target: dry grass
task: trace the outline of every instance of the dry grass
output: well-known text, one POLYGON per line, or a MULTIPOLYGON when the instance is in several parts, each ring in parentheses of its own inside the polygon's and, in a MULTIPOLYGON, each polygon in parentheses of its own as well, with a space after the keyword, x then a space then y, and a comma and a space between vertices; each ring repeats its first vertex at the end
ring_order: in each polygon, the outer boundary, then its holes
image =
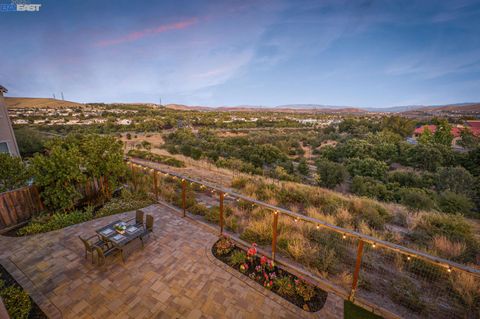
POLYGON ((458 257, 464 253, 467 247, 466 247, 465 243, 457 242, 450 241, 447 237, 440 235, 436 235, 432 240, 432 248, 435 253, 440 256, 444 258, 452 259, 453 258, 458 257))
POLYGON ((463 272, 457 272, 451 277, 450 281, 453 289, 461 298, 464 304, 468 305, 470 307, 476 307, 477 315, 480 311, 480 281, 473 276, 467 273, 463 272))

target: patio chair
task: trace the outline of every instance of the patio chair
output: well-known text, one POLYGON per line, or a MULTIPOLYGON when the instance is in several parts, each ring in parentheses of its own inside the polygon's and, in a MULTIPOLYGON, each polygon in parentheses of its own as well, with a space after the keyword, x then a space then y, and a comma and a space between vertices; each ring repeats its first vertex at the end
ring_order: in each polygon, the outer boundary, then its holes
POLYGON ((144 222, 143 223, 144 217, 144 212, 142 210, 138 210, 137 209, 135 218, 130 219, 126 222, 129 223, 135 220, 135 225, 143 226, 144 222))
POLYGON ((88 258, 89 253, 91 255, 92 265, 94 262, 94 256, 95 248, 98 247, 102 248, 103 247, 109 247, 109 243, 101 239, 102 238, 98 235, 94 235, 88 238, 84 238, 80 236, 78 236, 84 245, 85 249, 85 259, 89 259, 88 258))
POLYGON ((106 249, 102 249, 101 247, 95 247, 96 253, 97 251, 98 261, 98 265, 101 266, 105 265, 106 263, 106 258, 110 256, 113 256, 116 252, 121 251, 122 261, 125 262, 123 251, 114 246, 113 246, 106 249))
POLYGON ((154 217, 151 215, 147 215, 146 218, 146 224, 143 232, 139 237, 142 243, 142 247, 144 247, 144 238, 149 236, 153 231, 154 221, 154 217))

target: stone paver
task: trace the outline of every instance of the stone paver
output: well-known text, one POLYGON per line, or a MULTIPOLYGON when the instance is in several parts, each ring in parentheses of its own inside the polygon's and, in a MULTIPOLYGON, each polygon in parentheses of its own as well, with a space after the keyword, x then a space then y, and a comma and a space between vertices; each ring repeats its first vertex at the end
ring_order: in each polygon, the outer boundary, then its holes
POLYGON ((77 236, 90 236, 94 234, 94 230, 116 219, 135 216, 133 212, 98 219, 50 233, 18 238, 0 236, 0 261, 51 318, 251 318, 338 318, 342 316, 340 304, 342 299, 330 293, 325 308, 315 314, 306 313, 256 284, 230 271, 217 262, 209 250, 218 237, 190 219, 180 217, 176 211, 161 205, 153 205, 143 210, 155 217, 154 233, 142 251, 138 241, 124 265, 119 257, 110 259, 106 267, 100 269, 84 258, 84 248, 77 236))

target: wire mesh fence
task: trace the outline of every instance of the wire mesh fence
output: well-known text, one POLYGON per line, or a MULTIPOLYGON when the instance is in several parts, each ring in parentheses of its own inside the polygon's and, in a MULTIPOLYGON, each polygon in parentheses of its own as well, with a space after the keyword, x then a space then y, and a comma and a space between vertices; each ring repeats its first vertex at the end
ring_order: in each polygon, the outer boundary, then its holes
POLYGON ((360 300, 362 304, 369 304, 383 312, 406 318, 480 318, 480 271, 406 248, 402 247, 329 224, 308 216, 313 214, 296 213, 203 182, 169 172, 163 172, 143 168, 138 166, 133 166, 132 183, 135 187, 153 193, 167 202, 185 210, 219 229, 233 232, 242 240, 250 244, 255 243, 265 250, 293 264, 299 265, 318 278, 331 284, 335 291, 339 291, 352 300, 360 300))

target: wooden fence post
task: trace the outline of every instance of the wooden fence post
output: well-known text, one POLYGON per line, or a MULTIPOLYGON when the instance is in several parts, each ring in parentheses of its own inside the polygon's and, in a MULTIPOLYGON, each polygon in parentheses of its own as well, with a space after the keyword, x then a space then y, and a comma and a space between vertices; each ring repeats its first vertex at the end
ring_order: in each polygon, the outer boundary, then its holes
POLYGON ((273 232, 272 241, 272 259, 274 262, 275 258, 276 250, 277 239, 277 235, 278 217, 279 213, 278 211, 274 211, 273 218, 273 223, 272 228, 273 232))
POLYGON ((219 197, 219 202, 220 200, 219 207, 219 216, 220 232, 220 236, 224 235, 223 234, 224 222, 224 193, 222 192, 220 192, 219 197))
POLYGON ((187 216, 186 215, 186 180, 184 179, 182 179, 182 199, 183 217, 187 216))
POLYGON ((153 176, 154 190, 156 201, 158 201, 158 185, 157 176, 157 172, 155 169, 153 172, 153 176))
POLYGON ((364 241, 360 239, 359 239, 356 262, 353 278, 352 286, 349 298, 350 301, 353 301, 357 287, 358 283, 359 273, 361 266, 363 251, 364 241))

